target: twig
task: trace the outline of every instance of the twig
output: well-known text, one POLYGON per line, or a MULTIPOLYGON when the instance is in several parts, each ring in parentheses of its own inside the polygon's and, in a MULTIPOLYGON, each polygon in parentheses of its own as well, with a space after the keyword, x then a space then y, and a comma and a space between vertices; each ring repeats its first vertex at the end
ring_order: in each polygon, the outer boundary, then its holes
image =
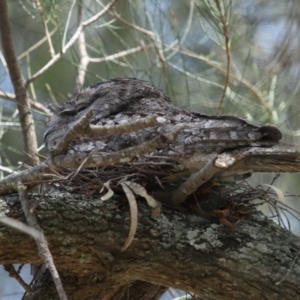
MULTIPOLYGON (((151 140, 147 142, 118 151, 111 153, 95 153, 91 156, 88 159, 84 165, 84 168, 96 167, 105 166, 111 166, 116 164, 121 163, 131 162, 132 159, 140 156, 147 153, 150 153, 163 146, 164 145, 175 142, 180 132, 185 128, 182 124, 178 126, 174 126, 174 130, 170 133, 160 135, 151 140)), ((78 153, 72 155, 64 155, 60 154, 55 156, 51 158, 50 163, 57 167, 72 168, 80 166, 82 162, 86 159, 86 154, 78 153)))
POLYGON ((47 178, 51 178, 55 175, 51 175, 61 168, 76 169, 85 161, 83 168, 88 168, 106 166, 110 166, 121 163, 131 162, 132 159, 148 153, 150 153, 167 144, 175 142, 179 133, 184 129, 184 125, 175 126, 174 131, 167 134, 161 135, 148 142, 111 153, 107 153, 97 152, 87 158, 87 155, 83 153, 77 153, 73 155, 67 154, 60 154, 53 157, 49 157, 43 164, 16 174, 11 174, 0 181, 0 194, 5 194, 17 190, 17 183, 21 182, 29 187, 33 187, 47 178))
POLYGON ((4 178, 0 181, 0 195, 2 190, 4 195, 13 191, 16 192, 17 190, 17 183, 20 181, 28 186, 28 188, 33 187, 37 185, 45 180, 45 178, 53 178, 52 172, 48 167, 47 165, 43 164, 37 166, 27 170, 25 170, 21 172, 12 174, 4 178), (44 173, 48 173, 49 174, 44 174, 44 173))
MULTIPOLYGON (((243 148, 230 153, 238 162, 231 167, 227 175, 226 170, 224 175, 229 176, 230 174, 248 171, 259 172, 300 172, 300 152, 293 150, 272 149, 264 148, 254 147, 247 152, 243 148)), ((29 187, 35 186, 47 179, 51 180, 52 178, 57 177, 54 173, 63 168, 76 169, 83 163, 87 156, 85 153, 69 154, 65 155, 58 155, 53 158, 49 158, 41 165, 18 173, 9 175, 0 181, 0 195, 7 194, 17 190, 17 182, 21 182, 29 187)), ((89 157, 83 168, 89 168, 107 166, 128 162, 131 162, 132 159, 142 155, 149 160, 154 159, 166 159, 178 161, 177 156, 164 157, 144 155, 153 151, 169 142, 171 143, 177 137, 173 136, 169 136, 169 141, 166 137, 160 136, 149 142, 112 153, 93 153, 93 156, 89 157)), ((192 164, 197 165, 197 160, 192 164)))
POLYGON ((129 27, 130 27, 136 30, 145 34, 154 42, 155 48, 159 58, 164 66, 165 66, 166 60, 163 54, 163 52, 157 41, 157 39, 156 35, 152 32, 145 29, 129 22, 123 19, 117 12, 113 6, 111 10, 113 14, 113 15, 120 21, 129 27))
POLYGON ((54 263, 53 258, 49 249, 47 242, 41 229, 34 215, 30 211, 29 203, 27 198, 26 187, 19 182, 18 187, 19 196, 23 211, 28 225, 34 228, 40 232, 40 237, 35 239, 35 241, 39 251, 39 255, 48 266, 49 270, 51 274, 57 290, 60 300, 68 300, 58 273, 54 263))
POLYGON ((118 0, 112 0, 98 13, 86 21, 81 23, 74 34, 70 39, 68 43, 62 48, 60 52, 53 56, 53 58, 42 68, 28 79, 27 80, 25 84, 27 86, 43 74, 61 58, 67 51, 77 40, 79 38, 80 34, 85 28, 86 27, 90 25, 96 21, 115 5, 118 0))
POLYGON ((230 46, 230 42, 228 26, 228 21, 223 13, 220 2, 219 0, 215 0, 216 5, 219 12, 219 15, 223 30, 225 41, 225 46, 227 61, 226 74, 224 86, 222 94, 220 98, 218 107, 217 111, 217 115, 220 115, 225 97, 226 96, 226 92, 229 82, 229 78, 231 61, 230 46))
MULTIPOLYGON (((29 48, 24 52, 20 54, 17 58, 19 60, 20 60, 25 57, 31 52, 37 48, 41 45, 46 41, 47 41, 47 37, 46 36, 44 37, 35 44, 29 48)), ((57 28, 54 28, 49 34, 50 38, 57 30, 57 28)))
MULTIPOLYGON (((52 114, 51 111, 42 104, 38 102, 31 99, 28 99, 31 107, 49 116, 53 115, 52 114)), ((0 91, 0 98, 2 98, 11 101, 16 102, 16 98, 14 94, 6 92, 0 91)))
POLYGON ((124 19, 119 15, 115 9, 115 8, 112 7, 111 11, 116 18, 129 27, 133 28, 134 29, 147 35, 151 40, 155 41, 155 35, 154 33, 136 25, 129 22, 124 19))
POLYGON ((51 36, 49 32, 46 20, 44 14, 43 8, 41 4, 40 0, 34 0, 36 4, 42 20, 43 25, 45 29, 45 33, 49 46, 49 50, 52 57, 55 55, 55 51, 52 43, 51 36))
POLYGON ((88 128, 90 119, 93 115, 93 111, 92 109, 89 111, 69 127, 67 132, 65 134, 57 144, 53 143, 53 145, 52 146, 51 141, 52 140, 48 141, 47 136, 51 131, 50 132, 46 131, 44 135, 44 140, 47 147, 50 151, 53 154, 64 153, 68 150, 69 146, 74 139, 81 134, 83 134, 86 130, 88 128))
POLYGON ((9 276, 15 278, 18 282, 24 289, 30 296, 33 292, 33 291, 30 285, 26 284, 22 278, 15 269, 13 265, 11 264, 7 264, 3 265, 4 269, 9 273, 9 276))
POLYGON ((1 165, 0 166, 0 170, 11 174, 15 172, 15 171, 7 167, 5 167, 1 165))
POLYGON ((40 237, 41 232, 32 227, 29 226, 24 223, 13 218, 8 217, 4 216, 0 216, 0 222, 11 227, 16 229, 31 236, 35 239, 39 239, 40 237))
MULTIPOLYGON (((77 137, 83 134, 96 135, 113 135, 127 133, 132 132, 154 126, 159 123, 158 122, 155 116, 140 119, 128 124, 116 125, 107 126, 91 125, 89 122, 94 113, 92 109, 84 115, 78 120, 74 123, 70 124, 72 125, 61 139, 56 146, 52 148, 50 146, 50 152, 53 154, 64 153, 68 150, 69 146, 74 140, 77 137)), ((47 141, 47 137, 45 140, 47 141)))
POLYGON ((153 44, 149 44, 147 45, 143 45, 135 47, 134 48, 122 51, 115 54, 109 55, 105 57, 100 58, 96 58, 90 57, 89 60, 90 62, 95 63, 100 63, 109 61, 117 59, 123 57, 127 56, 127 55, 142 51, 148 49, 153 48, 154 46, 153 44))
MULTIPOLYGON (((89 63, 89 56, 86 49, 85 32, 81 31, 78 38, 78 47, 80 58, 79 66, 78 66, 77 70, 77 74, 75 82, 75 92, 82 88, 84 84, 85 76, 87 67, 89 63)), ((82 4, 83 6, 82 0, 80 0, 77 7, 78 7, 78 25, 79 27, 82 22, 82 17, 83 13, 82 4)))
MULTIPOLYGON (((87 51, 84 31, 82 31, 78 38, 78 48, 80 57, 80 61, 79 65, 77 69, 77 74, 75 82, 75 92, 82 88, 84 84, 85 76, 87 67, 89 63, 100 63, 110 61, 119 58, 138 52, 154 47, 154 45, 143 45, 130 49, 119 52, 115 54, 109 55, 105 57, 97 58, 90 57, 87 51)), ((82 22, 82 0, 78 5, 78 27, 82 22)))
POLYGON ((1 24, 0 29, 1 35, 2 47, 4 55, 14 89, 15 92, 17 105, 24 143, 25 151, 28 155, 27 156, 29 163, 33 166, 38 165, 39 161, 38 157, 35 155, 37 151, 37 141, 35 133, 34 122, 30 107, 30 104, 27 95, 26 86, 21 74, 14 48, 9 22, 8 10, 6 1, 2 0, 0 3, 0 16, 1 24))
POLYGON ((157 118, 154 116, 149 116, 151 117, 147 117, 136 120, 134 122, 118 125, 112 125, 104 126, 94 125, 90 124, 85 133, 91 135, 113 135, 126 133, 133 132, 157 125, 158 123, 157 118))
POLYGON ((178 204, 184 202, 187 197, 198 189, 202 185, 214 176, 218 172, 230 168, 236 161, 230 154, 224 153, 219 155, 211 160, 199 171, 190 176, 187 181, 180 185, 178 189, 174 192, 173 197, 173 201, 178 204))

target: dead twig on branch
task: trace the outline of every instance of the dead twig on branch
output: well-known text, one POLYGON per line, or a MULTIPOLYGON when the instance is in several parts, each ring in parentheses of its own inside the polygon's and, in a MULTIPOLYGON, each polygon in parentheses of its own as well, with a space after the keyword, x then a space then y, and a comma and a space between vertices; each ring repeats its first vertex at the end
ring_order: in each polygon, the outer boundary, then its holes
MULTIPOLYGON (((119 125, 104 126, 94 125, 90 124, 90 120, 93 115, 93 110, 90 110, 77 121, 72 126, 65 134, 62 138, 59 143, 52 148, 50 146, 50 150, 52 154, 64 153, 68 150, 69 146, 74 140, 77 137, 84 134, 95 135, 99 136, 108 135, 113 135, 127 133, 132 132, 143 129, 149 127, 155 126, 158 122, 155 116, 144 118, 131 123, 119 125)), ((49 148, 49 145, 46 146, 49 148)))
POLYGON ((8 176, 0 181, 0 194, 10 193, 17 190, 18 181, 29 187, 33 187, 47 179, 52 179, 54 175, 52 174, 62 168, 73 169, 77 169, 78 167, 87 168, 106 166, 110 166, 125 163, 130 163, 133 159, 152 152, 158 148, 175 141, 179 133, 185 128, 182 124, 178 126, 175 126, 172 132, 158 136, 152 140, 148 142, 111 153, 92 152, 88 156, 84 153, 68 154, 59 154, 53 157, 49 157, 44 163, 36 167, 8 176))
POLYGON ((173 197, 173 201, 176 203, 181 203, 185 201, 187 197, 198 189, 202 185, 213 177, 216 173, 229 168, 235 163, 236 159, 229 154, 223 153, 210 161, 206 164, 204 168, 190 176, 184 183, 180 185, 178 189, 174 192, 173 197))

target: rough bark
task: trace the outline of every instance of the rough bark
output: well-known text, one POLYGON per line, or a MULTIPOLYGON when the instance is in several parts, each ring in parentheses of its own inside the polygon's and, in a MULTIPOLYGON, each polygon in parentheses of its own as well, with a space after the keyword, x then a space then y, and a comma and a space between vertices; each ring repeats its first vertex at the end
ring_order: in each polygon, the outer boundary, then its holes
MULTIPOLYGON (((37 209, 36 216, 46 236, 69 299, 126 299, 126 295, 131 292, 130 286, 136 295, 135 285, 141 286, 136 281, 148 282, 153 285, 173 287, 193 292, 200 295, 205 299, 297 299, 300 295, 299 281, 300 265, 296 262, 287 277, 279 286, 275 284, 287 275, 299 249, 299 238, 276 225, 261 214, 257 213, 236 224, 236 232, 230 232, 228 228, 196 215, 178 212, 164 207, 160 217, 154 217, 149 209, 143 201, 139 201, 139 219, 138 230, 133 243, 125 252, 119 252, 127 237, 129 229, 129 211, 126 201, 122 199, 104 202, 96 198, 66 194, 54 194, 46 196, 37 209)), ((33 239, 11 228, 0 225, 0 264, 21 263, 40 263, 33 239)), ((4 198, 0 203, 2 208, 11 216, 18 219, 24 219, 17 196, 12 195, 4 198)), ((51 289, 48 285, 42 299, 55 299, 51 294, 51 289)), ((138 299, 131 295, 128 299, 138 299)), ((39 199, 34 196, 31 201, 39 199)))

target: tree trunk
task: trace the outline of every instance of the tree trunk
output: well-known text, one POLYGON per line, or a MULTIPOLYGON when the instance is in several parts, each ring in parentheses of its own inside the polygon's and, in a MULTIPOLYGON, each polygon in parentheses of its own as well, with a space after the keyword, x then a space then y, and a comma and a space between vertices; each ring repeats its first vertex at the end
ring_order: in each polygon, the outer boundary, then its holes
MULTIPOLYGON (((69 299, 158 299, 166 287, 173 287, 198 294, 204 299, 295 299, 300 298, 299 280, 300 276, 300 266, 297 261, 293 264, 299 249, 299 238, 278 226, 258 212, 236 224, 236 229, 233 233, 226 227, 194 214, 183 213, 163 207, 160 217, 153 216, 151 210, 142 200, 138 202, 139 215, 137 232, 133 242, 125 252, 120 251, 128 235, 130 218, 127 202, 122 199, 103 202, 97 198, 66 194, 52 194, 45 196, 35 213, 39 223, 43 229, 69 299), (275 283, 286 277, 279 285, 275 283)), ((41 263, 34 242, 32 238, 0 223, 0 264, 25 263, 41 263)), ((0 199, 0 206, 11 217, 24 220, 22 211, 16 194, 0 199)), ((43 299, 57 299, 56 292, 46 280, 43 284, 43 299)), ((40 198, 31 196, 33 203, 40 198)))

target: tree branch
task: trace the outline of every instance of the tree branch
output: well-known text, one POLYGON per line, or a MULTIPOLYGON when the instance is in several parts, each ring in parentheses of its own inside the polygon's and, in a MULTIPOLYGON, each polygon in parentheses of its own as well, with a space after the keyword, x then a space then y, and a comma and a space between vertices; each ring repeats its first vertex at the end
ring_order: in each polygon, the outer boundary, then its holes
POLYGON ((36 166, 39 162, 39 158, 36 154, 37 150, 37 142, 35 132, 34 122, 30 107, 30 105, 27 94, 26 87, 25 83, 22 77, 15 53, 12 38, 9 22, 8 11, 7 4, 5 0, 0 0, 0 28, 3 51, 6 62, 9 72, 12 83, 15 91, 17 106, 18 107, 20 123, 22 127, 22 132, 24 143, 25 151, 28 161, 32 166, 36 166))
MULTIPOLYGON (((299 238, 278 226, 258 212, 236 224, 236 232, 230 232, 225 226, 216 224, 200 216, 184 213, 163 207, 163 216, 153 217, 147 205, 139 201, 139 218, 136 236, 133 242, 127 250, 121 253, 120 250, 127 237, 129 228, 128 215, 128 207, 115 200, 102 202, 99 197, 87 199, 86 195, 80 196, 65 194, 53 194, 47 196, 37 209, 37 219, 48 239, 50 248, 63 279, 69 298, 74 299, 86 291, 90 299, 123 299, 114 297, 116 288, 137 280, 149 282, 158 285, 169 286, 193 292, 206 298, 223 300, 232 299, 249 299, 250 292, 252 299, 265 299, 265 295, 272 295, 277 299, 298 299, 300 294, 299 283, 300 269, 297 261, 286 278, 285 277, 293 263, 298 251, 299 238), (274 284, 283 278, 285 279, 279 286, 274 284), (78 284, 78 274, 80 274, 80 284, 78 284)), ((0 263, 33 263, 37 261, 31 238, 25 235, 13 234, 12 230, 5 226, 0 226, 0 263), (20 242, 22 242, 22 247, 16 247, 20 242)), ((6 197, 7 209, 18 219, 23 219, 16 196, 6 197)), ((31 201, 36 201, 38 196, 31 196, 31 201)))

